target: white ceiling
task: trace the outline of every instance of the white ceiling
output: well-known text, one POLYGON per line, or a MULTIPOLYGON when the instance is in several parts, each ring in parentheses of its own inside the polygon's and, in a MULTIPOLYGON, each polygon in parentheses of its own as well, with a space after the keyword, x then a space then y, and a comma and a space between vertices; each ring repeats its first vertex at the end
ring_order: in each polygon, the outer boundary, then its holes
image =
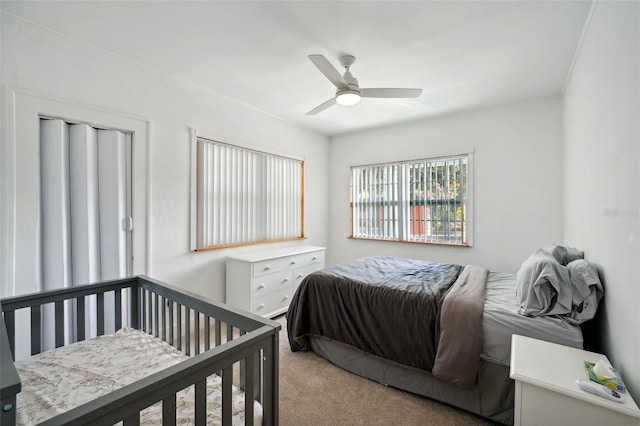
POLYGON ((291 122, 331 135, 475 108, 561 94, 591 6, 591 1, 388 1, 100 1, 68 2, 2 1, 2 9, 78 39, 189 81, 291 122), (336 89, 306 57, 310 54, 323 54, 339 69, 338 56, 353 54, 357 59, 351 70, 362 87, 394 87, 423 88, 423 94, 418 99, 364 99, 354 107, 335 106, 315 116, 305 116, 306 112, 333 96, 336 89))

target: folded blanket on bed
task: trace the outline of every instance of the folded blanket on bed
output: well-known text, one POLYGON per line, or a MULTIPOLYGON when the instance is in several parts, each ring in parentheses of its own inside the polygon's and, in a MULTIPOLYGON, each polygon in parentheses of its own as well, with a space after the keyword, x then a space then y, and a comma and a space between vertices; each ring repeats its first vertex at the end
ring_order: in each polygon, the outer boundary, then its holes
POLYGON ((441 310, 439 322, 439 342, 432 372, 434 377, 471 389, 475 383, 482 350, 482 319, 485 295, 485 287, 489 272, 486 268, 468 264, 463 270, 445 298, 441 310))

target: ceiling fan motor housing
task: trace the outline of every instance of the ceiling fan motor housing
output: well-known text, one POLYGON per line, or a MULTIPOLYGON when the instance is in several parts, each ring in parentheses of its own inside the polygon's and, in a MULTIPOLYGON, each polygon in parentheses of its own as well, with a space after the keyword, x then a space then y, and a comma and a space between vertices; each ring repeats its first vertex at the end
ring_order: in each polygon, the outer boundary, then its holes
POLYGON ((349 69, 350 64, 352 64, 355 59, 352 55, 347 57, 343 57, 339 60, 346 68, 343 78, 347 84, 348 88, 339 88, 336 92, 336 99, 339 104, 344 105, 354 105, 360 101, 361 93, 359 87, 358 81, 351 73, 349 69), (343 58, 352 58, 352 60, 345 62, 343 58))

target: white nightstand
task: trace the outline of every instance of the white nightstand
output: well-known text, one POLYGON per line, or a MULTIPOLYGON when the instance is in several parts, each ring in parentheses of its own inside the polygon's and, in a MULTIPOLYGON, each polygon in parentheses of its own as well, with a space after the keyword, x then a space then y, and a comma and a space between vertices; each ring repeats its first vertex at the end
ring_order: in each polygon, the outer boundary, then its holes
POLYGON ((600 359, 608 360, 604 355, 513 334, 512 339, 510 377, 515 380, 515 397, 514 422, 515 426, 545 425, 578 425, 582 426, 591 425, 640 426, 640 411, 628 392, 624 394, 624 403, 618 403, 583 391, 576 385, 576 380, 587 378, 584 367, 584 361, 596 362, 600 359))

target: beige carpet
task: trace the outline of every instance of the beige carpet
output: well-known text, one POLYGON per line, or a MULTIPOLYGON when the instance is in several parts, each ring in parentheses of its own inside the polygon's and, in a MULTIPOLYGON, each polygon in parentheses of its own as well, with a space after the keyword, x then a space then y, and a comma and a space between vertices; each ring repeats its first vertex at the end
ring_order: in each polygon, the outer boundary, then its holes
POLYGON ((291 352, 286 333, 286 318, 282 316, 275 319, 284 325, 280 335, 280 426, 299 425, 453 425, 496 425, 494 423, 475 415, 426 398, 395 389, 355 375, 340 369, 312 352, 291 352))

